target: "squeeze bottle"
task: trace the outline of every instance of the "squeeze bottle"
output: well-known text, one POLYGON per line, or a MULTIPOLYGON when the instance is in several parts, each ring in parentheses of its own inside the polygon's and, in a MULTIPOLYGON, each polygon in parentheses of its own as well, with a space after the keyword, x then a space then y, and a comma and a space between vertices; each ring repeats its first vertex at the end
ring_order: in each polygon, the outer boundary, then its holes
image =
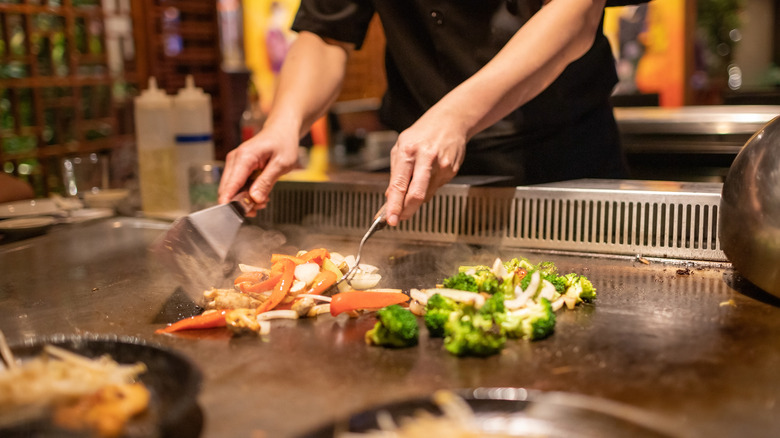
POLYGON ((142 211, 148 216, 169 218, 177 216, 179 209, 177 174, 177 159, 172 128, 173 118, 173 110, 171 97, 157 87, 157 83, 155 77, 149 77, 149 87, 134 99, 134 119, 142 211))
POLYGON ((204 92, 201 88, 195 87, 192 75, 187 75, 185 86, 173 97, 175 140, 178 161, 177 166, 178 196, 180 209, 191 211, 189 191, 189 169, 214 160, 213 126, 211 100, 211 96, 204 92))

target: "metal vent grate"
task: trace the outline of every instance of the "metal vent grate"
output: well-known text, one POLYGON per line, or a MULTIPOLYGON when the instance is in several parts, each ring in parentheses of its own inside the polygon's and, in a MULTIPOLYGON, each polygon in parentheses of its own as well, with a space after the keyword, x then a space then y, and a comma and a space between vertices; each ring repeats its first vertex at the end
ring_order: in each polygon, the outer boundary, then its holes
MULTIPOLYGON (((393 233, 400 239, 437 242, 459 242, 482 245, 622 255, 635 255, 696 260, 726 261, 719 244, 717 228, 721 184, 665 183, 664 190, 653 189, 653 184, 633 181, 607 181, 579 180, 565 183, 513 188, 499 188, 447 185, 412 218, 386 233, 393 233)), ((338 236, 355 237, 361 236, 384 201, 384 185, 366 184, 279 182, 275 188, 270 206, 257 217, 262 225, 301 224, 316 231, 338 236)))

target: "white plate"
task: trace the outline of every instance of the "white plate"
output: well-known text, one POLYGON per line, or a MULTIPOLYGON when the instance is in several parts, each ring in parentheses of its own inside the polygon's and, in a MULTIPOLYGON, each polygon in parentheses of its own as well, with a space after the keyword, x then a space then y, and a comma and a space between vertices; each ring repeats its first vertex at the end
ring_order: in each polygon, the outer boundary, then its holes
POLYGON ((129 196, 130 191, 126 189, 105 189, 95 192, 88 192, 84 194, 84 203, 91 208, 116 208, 120 202, 121 202, 129 196))
POLYGON ((67 223, 79 223, 97 219, 106 218, 111 217, 115 215, 115 210, 111 208, 83 208, 85 209, 74 210, 70 212, 69 216, 62 220, 67 223))
POLYGON ((0 233, 18 235, 31 235, 41 233, 43 232, 56 222, 55 218, 48 216, 40 216, 36 217, 27 217, 4 220, 0 221, 0 233))
POLYGON ((0 219, 14 218, 31 216, 58 215, 62 212, 54 200, 46 198, 39 199, 27 200, 0 204, 0 219))

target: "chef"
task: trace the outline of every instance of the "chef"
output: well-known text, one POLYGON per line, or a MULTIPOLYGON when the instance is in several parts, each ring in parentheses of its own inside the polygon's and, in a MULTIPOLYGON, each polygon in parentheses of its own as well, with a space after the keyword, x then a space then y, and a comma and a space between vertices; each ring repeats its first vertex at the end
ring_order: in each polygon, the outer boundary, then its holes
POLYGON ((299 33, 285 60, 272 108, 262 131, 227 155, 225 172, 220 185, 220 202, 228 202, 255 171, 259 174, 248 191, 259 208, 265 208, 275 181, 296 166, 299 141, 315 120, 325 114, 338 95, 351 51, 360 49, 373 14, 379 14, 386 38, 385 66, 388 86, 379 112, 382 122, 401 133, 391 151, 390 181, 386 193, 388 225, 410 218, 436 191, 458 174, 506 176, 512 186, 588 177, 623 178, 627 171, 609 98, 617 80, 614 57, 602 30, 604 7, 631 1, 581 0, 554 0, 548 1, 500 0, 302 0, 292 28, 299 33))

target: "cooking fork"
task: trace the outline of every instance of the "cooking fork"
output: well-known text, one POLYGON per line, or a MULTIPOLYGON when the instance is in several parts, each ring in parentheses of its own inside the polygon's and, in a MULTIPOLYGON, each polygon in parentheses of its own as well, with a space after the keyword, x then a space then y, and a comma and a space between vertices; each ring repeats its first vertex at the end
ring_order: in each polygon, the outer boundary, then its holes
POLYGON ((355 263, 342 277, 336 284, 338 285, 344 281, 351 285, 351 277, 354 276, 359 267, 363 248, 367 240, 377 231, 381 230, 387 226, 387 221, 385 205, 383 205, 375 215, 375 218, 371 225, 361 240, 355 259, 355 263))

